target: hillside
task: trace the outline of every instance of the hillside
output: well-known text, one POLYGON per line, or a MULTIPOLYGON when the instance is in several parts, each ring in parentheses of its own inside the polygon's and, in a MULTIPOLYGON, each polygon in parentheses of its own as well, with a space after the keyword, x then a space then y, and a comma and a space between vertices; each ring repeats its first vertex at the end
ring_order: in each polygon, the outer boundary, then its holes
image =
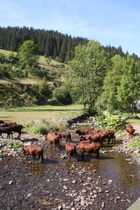
MULTIPOLYGON (((35 105, 33 104, 39 105, 46 104, 46 102, 52 98, 52 91, 57 87, 61 85, 65 79, 65 77, 67 69, 67 65, 56 61, 52 59, 48 59, 43 56, 39 56, 38 60, 40 69, 35 72, 32 72, 28 73, 28 76, 24 77, 22 70, 21 70, 15 66, 17 65, 12 65, 12 67, 8 67, 12 64, 0 64, 0 71, 1 69, 0 76, 0 107, 5 107, 15 105, 13 106, 31 105, 35 105), (45 94, 40 91, 44 76, 46 79, 46 87, 47 93, 45 94), (5 76, 6 72, 15 72, 11 75, 5 76), (4 71, 4 75, 2 75, 3 70, 4 71), (10 70, 7 68, 11 68, 10 70)), ((0 54, 4 54, 6 58, 10 57, 10 56, 13 52, 0 49, 0 54)), ((16 52, 14 52, 14 56, 16 56, 16 52)))

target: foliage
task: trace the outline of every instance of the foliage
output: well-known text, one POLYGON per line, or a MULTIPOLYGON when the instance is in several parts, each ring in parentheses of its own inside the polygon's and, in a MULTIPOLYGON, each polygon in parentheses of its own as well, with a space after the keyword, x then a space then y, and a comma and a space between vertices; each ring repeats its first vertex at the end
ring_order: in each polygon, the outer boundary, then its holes
POLYGON ((118 89, 119 85, 120 87, 120 82, 122 74, 122 71, 124 59, 119 55, 115 55, 111 60, 112 60, 112 63, 111 70, 108 71, 104 80, 103 90, 104 90, 96 103, 97 110, 98 109, 101 107, 108 110, 111 114, 111 112, 118 109, 119 105, 119 103, 117 99, 118 89))
POLYGON ((0 54, 0 63, 4 63, 5 61, 5 55, 1 53, 0 54))
POLYGON ((27 40, 32 40, 38 47, 38 54, 41 55, 46 55, 44 56, 48 58, 50 57, 54 59, 57 58, 57 60, 61 61, 65 61, 67 62, 73 58, 74 47, 81 43, 82 44, 84 44, 88 42, 88 40, 84 38, 77 37, 73 37, 59 33, 59 32, 51 30, 37 29, 30 28, 26 27, 21 28, 17 27, 3 27, 5 28, 0 27, 0 49, 3 49, 11 51, 15 51, 17 52, 22 43, 27 40))
POLYGON ((127 56, 127 58, 125 62, 124 66, 122 70, 123 70, 123 74, 120 81, 120 85, 118 89, 118 100, 120 103, 121 108, 125 109, 123 110, 128 110, 128 111, 132 110, 132 112, 134 111, 132 105, 133 104, 136 99, 137 101, 138 96, 140 96, 139 94, 140 80, 140 66, 129 56, 127 56))
POLYGON ((53 92, 53 96, 56 101, 60 104, 63 104, 67 105, 72 103, 72 98, 68 90, 63 86, 56 88, 53 92))
POLYGON ((107 71, 109 70, 110 66, 110 62, 107 56, 107 55, 98 41, 91 41, 86 45, 80 45, 76 47, 75 51, 75 55, 74 59, 70 62, 70 67, 72 68, 73 72, 71 76, 72 90, 71 89, 72 95, 74 92, 76 96, 79 100, 84 105, 85 109, 87 104, 91 107, 94 107, 96 101, 102 91, 103 81, 107 71))
POLYGON ((139 137, 135 137, 131 139, 130 140, 127 145, 129 146, 127 147, 133 150, 139 150, 140 152, 140 138, 139 137))
POLYGON ((134 61, 134 60, 129 54, 125 59, 120 56, 121 55, 117 55, 112 58, 112 67, 110 71, 108 71, 104 80, 104 84, 103 88, 104 90, 101 95, 96 104, 99 108, 103 109, 107 109, 110 113, 116 110, 132 112, 133 114, 134 110, 132 106, 132 105, 136 99, 140 97, 139 85, 140 87, 140 66, 138 62, 134 61))
POLYGON ((101 114, 103 115, 98 116, 97 119, 102 129, 107 130, 116 130, 124 125, 126 121, 127 117, 122 114, 118 112, 114 112, 113 114, 107 113, 109 112, 105 112, 103 113, 101 114))
POLYGON ((38 59, 36 55, 37 53, 37 47, 34 42, 35 41, 29 40, 25 40, 27 41, 24 41, 22 45, 19 48, 19 62, 22 64, 23 68, 27 68, 32 69, 30 68, 36 67, 38 66, 37 59, 38 59))
POLYGON ((11 145, 12 148, 17 149, 22 147, 22 144, 20 142, 16 141, 17 142, 12 142, 11 145))

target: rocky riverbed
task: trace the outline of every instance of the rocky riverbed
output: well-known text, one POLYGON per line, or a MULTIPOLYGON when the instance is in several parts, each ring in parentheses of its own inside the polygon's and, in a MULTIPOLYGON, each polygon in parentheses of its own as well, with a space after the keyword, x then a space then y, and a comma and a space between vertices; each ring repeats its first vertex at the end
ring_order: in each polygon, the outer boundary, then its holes
MULTIPOLYGON (((85 162, 81 161, 81 155, 78 153, 78 163, 74 157, 72 160, 68 161, 65 150, 65 141, 62 139, 60 150, 55 150, 54 148, 50 148, 47 142, 45 141, 43 136, 38 138, 38 137, 27 134, 22 134, 22 141, 20 141, 23 145, 32 143, 33 144, 43 146, 45 159, 44 164, 40 164, 37 159, 33 162, 31 157, 26 161, 24 156, 21 153, 21 149, 12 149, 11 144, 12 143, 19 140, 10 140, 6 139, 0 140, 1 159, 0 164, 1 169, 0 174, 0 209, 5 209, 9 210, 22 209, 43 210, 50 209, 54 210, 65 209, 77 210, 80 209, 95 209, 99 210, 102 209, 125 210, 139 197, 140 187, 140 168, 138 154, 137 155, 127 148, 127 136, 123 137, 123 140, 115 145, 104 145, 101 150, 99 161, 95 158, 94 154, 89 154, 85 156, 85 162)), ((74 129, 71 130, 73 143, 78 142, 78 136, 74 135, 74 129)))

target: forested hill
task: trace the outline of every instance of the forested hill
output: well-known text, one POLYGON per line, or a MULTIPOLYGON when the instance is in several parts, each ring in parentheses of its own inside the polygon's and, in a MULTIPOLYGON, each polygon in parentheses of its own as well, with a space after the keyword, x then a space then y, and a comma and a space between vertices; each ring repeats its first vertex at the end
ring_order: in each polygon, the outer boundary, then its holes
MULTIPOLYGON (((25 27, 19 28, 21 27, 0 27, 0 49, 2 49, 16 52, 23 43, 24 41, 28 40, 32 40, 37 44, 38 48, 38 54, 41 55, 45 55, 45 57, 51 57, 60 61, 66 63, 73 59, 74 55, 74 47, 80 44, 86 44, 89 40, 85 38, 78 37, 74 37, 67 35, 62 34, 56 31, 51 30, 37 29, 25 27)), ((112 57, 117 54, 119 54, 124 57, 128 54, 126 53, 128 52, 124 53, 121 47, 116 48, 109 45, 110 46, 104 46, 104 49, 108 52, 110 57, 112 57)), ((132 55, 134 59, 139 59, 137 55, 134 54, 132 55)))

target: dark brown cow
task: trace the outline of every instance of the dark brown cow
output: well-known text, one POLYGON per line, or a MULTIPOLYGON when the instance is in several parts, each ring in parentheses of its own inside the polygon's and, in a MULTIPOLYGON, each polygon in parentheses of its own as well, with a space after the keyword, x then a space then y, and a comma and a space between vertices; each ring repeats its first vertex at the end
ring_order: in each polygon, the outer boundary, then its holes
POLYGON ((11 129, 11 131, 18 133, 18 136, 15 138, 21 139, 21 130, 23 129, 23 125, 19 124, 18 124, 12 123, 14 124, 10 124, 9 126, 11 129))
POLYGON ((55 147, 59 147, 59 143, 60 137, 57 135, 50 133, 49 133, 45 135, 45 140, 48 140, 51 146, 52 146, 54 143, 55 147))
POLYGON ((82 135, 88 134, 93 131, 95 130, 91 128, 87 128, 85 129, 78 129, 74 132, 77 134, 82 135))
POLYGON ((54 134, 59 136, 61 138, 59 139, 66 138, 66 141, 70 140, 71 142, 71 133, 67 131, 55 131, 54 134))
POLYGON ((112 143, 116 143, 115 132, 114 130, 109 130, 108 141, 108 145, 111 141, 112 139, 112 143))
MULTIPOLYGON (((2 124, 1 125, 0 130, 1 130, 5 131, 4 130, 6 131, 2 133, 7 133, 7 138, 10 138, 10 134, 13 139, 12 131, 13 132, 17 132, 18 134, 17 138, 20 139, 21 137, 21 130, 23 129, 23 125, 15 123, 16 122, 10 122, 2 124)), ((8 121, 7 119, 6 122, 8 121)))
POLYGON ((10 127, 0 127, 0 136, 3 138, 2 134, 5 133, 7 134, 7 138, 10 138, 10 134, 11 135, 13 139, 12 131, 10 127))
POLYGON ((129 139, 132 138, 133 135, 135 131, 135 128, 134 130, 132 125, 127 125, 125 129, 128 134, 128 137, 129 139))
POLYGON ((22 148, 23 155, 24 153, 26 155, 26 159, 27 161, 28 155, 32 155, 34 161, 36 155, 42 164, 44 161, 43 153, 43 149, 41 147, 33 145, 29 145, 22 148))
POLYGON ((84 154, 87 153, 95 153, 97 158, 99 159, 99 153, 101 145, 99 144, 88 143, 84 143, 80 142, 80 143, 76 145, 76 148, 81 152, 82 156, 82 160, 84 160, 84 154))
POLYGON ((77 157, 76 145, 70 142, 68 142, 67 144, 66 142, 65 150, 66 150, 68 157, 69 155, 69 159, 70 161, 71 157, 75 155, 77 157))

